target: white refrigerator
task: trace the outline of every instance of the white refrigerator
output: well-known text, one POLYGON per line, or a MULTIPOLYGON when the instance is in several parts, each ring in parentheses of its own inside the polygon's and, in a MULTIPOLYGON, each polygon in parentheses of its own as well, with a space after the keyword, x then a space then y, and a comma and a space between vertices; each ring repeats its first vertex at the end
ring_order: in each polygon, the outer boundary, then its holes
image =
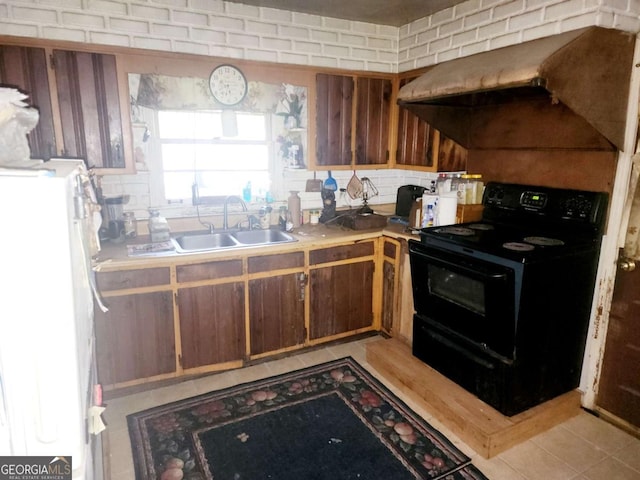
POLYGON ((20 168, 0 168, 0 455, 19 456, 58 456, 71 457, 73 479, 91 480, 102 478, 101 444, 99 436, 88 433, 89 409, 94 403, 95 369, 91 256, 99 246, 91 236, 95 233, 92 224, 95 202, 87 173, 82 162, 77 160, 53 160, 45 163, 39 162, 20 168))

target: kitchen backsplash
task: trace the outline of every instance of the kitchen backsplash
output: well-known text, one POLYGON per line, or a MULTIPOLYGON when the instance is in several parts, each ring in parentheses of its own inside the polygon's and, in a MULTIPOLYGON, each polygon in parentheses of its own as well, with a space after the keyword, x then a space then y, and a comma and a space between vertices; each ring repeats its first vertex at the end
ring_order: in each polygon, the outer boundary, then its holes
MULTIPOLYGON (((107 197, 122 195, 129 195, 129 201, 124 207, 124 211, 132 211, 138 219, 147 219, 149 207, 159 208, 162 214, 168 218, 187 217, 196 216, 196 209, 190 202, 166 205, 150 205, 150 176, 148 172, 140 172, 135 175, 110 175, 102 178, 103 195, 107 197)), ((356 173, 359 178, 368 177, 380 193, 369 201, 372 206, 396 203, 397 187, 408 184, 428 187, 437 177, 437 173, 422 172, 394 169, 387 170, 358 170, 356 173)), ((284 170, 283 175, 283 186, 280 191, 272 192, 274 199, 274 206, 284 205, 290 190, 299 191, 302 209, 322 208, 321 195, 317 192, 305 192, 306 181, 313 178, 313 172, 308 170, 284 170)), ((335 193, 338 208, 348 206, 358 207, 362 205, 362 199, 351 199, 347 193, 339 190, 335 193)), ((331 172, 338 184, 338 189, 345 188, 353 174, 352 170, 331 172)), ((221 207, 200 207, 200 214, 217 213, 221 207)), ((257 211, 263 203, 259 200, 250 205, 248 209, 257 211)), ((319 171, 316 175, 317 179, 324 181, 327 177, 327 171, 319 171)), ((242 192, 237 192, 240 197, 242 192)))

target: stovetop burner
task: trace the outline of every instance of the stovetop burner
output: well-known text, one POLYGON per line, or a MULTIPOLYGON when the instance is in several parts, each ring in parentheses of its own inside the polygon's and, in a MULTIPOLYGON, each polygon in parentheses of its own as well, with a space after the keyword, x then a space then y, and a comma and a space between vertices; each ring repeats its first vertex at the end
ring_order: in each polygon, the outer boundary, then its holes
POLYGON ((518 242, 507 242, 502 245, 504 249, 521 252, 531 251, 535 249, 535 246, 531 244, 518 242))
POLYGON ((561 246, 565 244, 565 242, 559 239, 546 237, 536 236, 528 236, 523 239, 524 242, 535 245, 542 246, 561 246))
POLYGON ((449 234, 459 236, 474 236, 475 232, 470 228, 455 226, 446 226, 437 229, 436 232, 438 233, 449 234))
POLYGON ((494 226, 490 224, 482 223, 473 223, 468 225, 468 228, 475 230, 486 231, 493 230, 494 226))

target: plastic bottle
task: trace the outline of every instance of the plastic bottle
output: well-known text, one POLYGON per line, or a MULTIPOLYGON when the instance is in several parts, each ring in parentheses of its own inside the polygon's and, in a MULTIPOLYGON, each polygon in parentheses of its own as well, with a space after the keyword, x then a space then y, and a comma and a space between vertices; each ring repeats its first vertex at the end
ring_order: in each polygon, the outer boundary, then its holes
POLYGON ((290 195, 288 199, 288 210, 291 215, 292 228, 296 228, 300 227, 301 223, 301 200, 298 195, 298 191, 290 191, 290 195))
POLYGON ((247 182, 246 186, 243 189, 242 193, 242 197, 245 202, 251 202, 252 198, 252 191, 251 182, 247 182))
POLYGON ((435 207, 431 204, 428 204, 427 206, 426 223, 426 227, 430 227, 434 226, 434 212, 433 207, 435 207))
POLYGON ((152 243, 155 243, 169 241, 170 239, 170 229, 167 220, 162 216, 160 214, 158 210, 151 209, 149 210, 150 216, 148 225, 152 243))
POLYGON ((134 212, 125 212, 123 216, 124 220, 124 233, 126 238, 135 238, 137 235, 137 221, 135 217, 134 212))
POLYGON ((478 204, 482 204, 482 201, 484 189, 484 183, 482 179, 482 175, 480 174, 475 174, 474 177, 475 177, 476 185, 476 196, 475 203, 478 204))

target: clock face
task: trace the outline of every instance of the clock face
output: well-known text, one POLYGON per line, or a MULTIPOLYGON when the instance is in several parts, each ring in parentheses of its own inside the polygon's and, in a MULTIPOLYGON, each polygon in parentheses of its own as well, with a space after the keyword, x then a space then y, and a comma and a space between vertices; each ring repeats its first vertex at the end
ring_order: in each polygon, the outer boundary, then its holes
POLYGON ((211 74, 209 81, 210 89, 216 101, 226 106, 231 106, 239 104, 246 96, 248 88, 246 79, 242 72, 236 67, 224 64, 215 68, 211 74))

